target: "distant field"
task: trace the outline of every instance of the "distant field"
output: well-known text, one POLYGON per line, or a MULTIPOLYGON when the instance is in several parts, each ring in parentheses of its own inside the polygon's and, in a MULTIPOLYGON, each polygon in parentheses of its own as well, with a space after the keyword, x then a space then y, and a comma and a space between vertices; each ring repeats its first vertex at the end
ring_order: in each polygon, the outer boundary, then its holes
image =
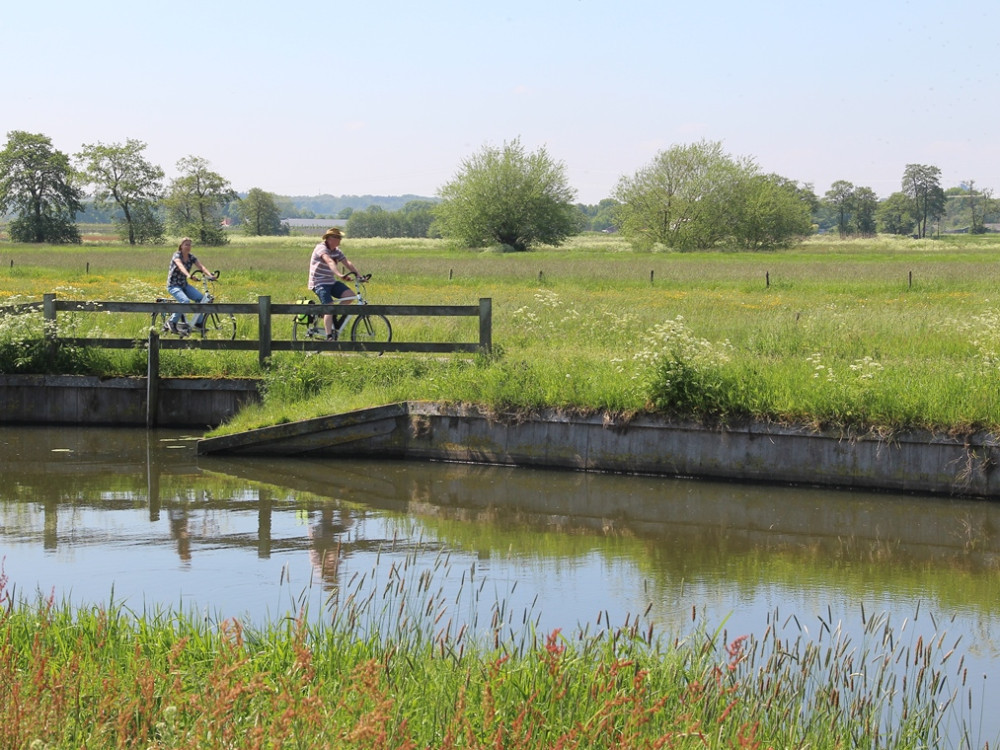
MULTIPOLYGON (((344 250, 363 271, 375 274, 369 290, 375 303, 472 304, 480 297, 493 298, 494 340, 503 356, 487 362, 390 357, 375 361, 352 357, 277 357, 272 369, 283 374, 283 388, 273 388, 272 417, 281 400, 288 414, 369 404, 400 398, 476 401, 502 408, 552 407, 636 411, 651 408, 723 419, 748 417, 872 428, 919 426, 959 431, 1000 426, 1000 238, 953 236, 938 240, 881 239, 872 241, 815 240, 781 253, 636 253, 614 234, 575 237, 567 246, 517 254, 453 249, 440 240, 345 240, 344 250)), ((172 242, 164 246, 131 248, 118 244, 48 247, 0 244, 0 304, 55 292, 66 298, 143 300, 162 295, 172 242)), ((209 267, 223 270, 219 299, 244 302, 269 294, 273 301, 292 301, 304 295, 308 256, 318 237, 234 238, 228 247, 193 249, 209 267)), ((398 321, 398 336, 414 339, 460 335, 429 319, 398 321)), ((166 365, 211 371, 220 364, 191 358, 166 365)), ((222 369, 250 369, 254 365, 229 362, 222 369)))

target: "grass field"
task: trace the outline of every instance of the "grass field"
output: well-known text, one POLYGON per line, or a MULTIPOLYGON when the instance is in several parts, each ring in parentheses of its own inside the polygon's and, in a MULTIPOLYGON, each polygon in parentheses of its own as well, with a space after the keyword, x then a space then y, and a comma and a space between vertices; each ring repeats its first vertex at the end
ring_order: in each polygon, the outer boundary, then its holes
MULTIPOLYGON (((392 304, 474 304, 481 297, 493 298, 495 356, 473 358, 400 355, 370 358, 353 355, 319 356, 277 353, 267 373, 267 400, 224 429, 240 429, 402 399, 427 399, 484 404, 498 410, 556 408, 636 413, 647 409, 713 421, 752 419, 889 431, 917 427, 958 433, 1000 427, 1000 394, 996 382, 1000 360, 1000 239, 991 236, 843 241, 817 239, 783 253, 636 253, 614 235, 584 235, 561 247, 520 254, 455 250, 436 240, 347 240, 343 248, 362 271, 374 273, 369 289, 373 302, 392 304)), ((148 300, 162 295, 172 244, 154 249, 90 243, 74 247, 43 247, 0 244, 0 305, 38 299, 48 291, 70 299, 148 300)), ((222 269, 219 300, 254 303, 260 294, 285 303, 306 295, 306 265, 315 237, 253 239, 236 237, 228 247, 193 249, 208 267, 222 269)), ((164 374, 259 375, 255 355, 164 352, 164 374)), ((475 320, 397 318, 393 321, 397 340, 475 340, 475 320)), ((46 366, 25 351, 23 322, 15 325, 8 316, 0 326, 0 372, 25 371, 46 366)), ((102 372, 142 372, 140 353, 76 352, 82 368, 102 372)), ((99 325, 142 338, 147 322, 136 315, 134 320, 102 320, 99 325)), ((89 331, 98 315, 60 323, 89 331)), ((254 337, 253 320, 240 321, 240 336, 254 337)))

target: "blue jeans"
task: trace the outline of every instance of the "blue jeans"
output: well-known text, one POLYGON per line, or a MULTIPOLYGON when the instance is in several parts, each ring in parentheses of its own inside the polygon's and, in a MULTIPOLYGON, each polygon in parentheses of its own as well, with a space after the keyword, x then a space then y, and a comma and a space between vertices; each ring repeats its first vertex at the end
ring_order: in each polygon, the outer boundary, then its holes
MULTIPOLYGON (((195 302, 201 302, 204 296, 200 290, 189 283, 183 286, 171 286, 167 288, 168 293, 178 301, 182 303, 195 302)), ((178 320, 184 318, 183 314, 177 313, 173 313, 169 319, 169 323, 176 324, 178 320)), ((202 325, 204 318, 204 314, 198 314, 193 325, 198 326, 202 325)))

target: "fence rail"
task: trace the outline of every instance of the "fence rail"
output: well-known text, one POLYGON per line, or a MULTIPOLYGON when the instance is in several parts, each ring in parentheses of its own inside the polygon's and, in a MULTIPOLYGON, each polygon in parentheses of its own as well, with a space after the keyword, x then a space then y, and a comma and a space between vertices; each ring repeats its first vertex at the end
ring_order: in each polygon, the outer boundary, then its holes
POLYGON ((197 349, 231 351, 258 351, 260 366, 265 367, 273 351, 315 351, 437 353, 489 353, 492 349, 492 298, 480 298, 477 305, 393 305, 371 304, 363 305, 363 313, 405 317, 478 317, 478 341, 462 342, 414 342, 358 343, 344 340, 328 342, 311 340, 296 341, 273 337, 273 318, 300 314, 321 315, 327 314, 354 315, 362 311, 360 306, 332 304, 272 304, 270 296, 260 296, 257 303, 228 303, 128 302, 60 300, 53 294, 45 294, 41 303, 28 303, 5 308, 9 312, 18 313, 42 310, 48 338, 60 344, 118 349, 129 349, 138 346, 135 338, 64 337, 58 335, 58 312, 109 313, 137 313, 149 315, 163 313, 210 313, 252 316, 257 319, 258 338, 238 340, 203 339, 195 335, 183 339, 161 338, 155 328, 150 328, 149 349, 197 349))

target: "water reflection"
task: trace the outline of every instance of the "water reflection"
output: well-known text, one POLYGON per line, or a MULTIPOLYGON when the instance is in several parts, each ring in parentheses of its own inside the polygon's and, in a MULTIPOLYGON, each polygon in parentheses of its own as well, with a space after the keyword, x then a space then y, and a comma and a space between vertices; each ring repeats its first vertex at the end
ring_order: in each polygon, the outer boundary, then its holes
POLYGON ((818 631, 817 620, 852 623, 865 611, 890 613, 915 638, 944 624, 969 650, 968 669, 992 674, 1000 659, 997 632, 1000 597, 1000 504, 974 501, 457 465, 361 461, 196 457, 191 436, 164 431, 0 427, 0 547, 5 571, 22 594, 38 590, 85 601, 125 600, 134 608, 181 605, 220 614, 269 619, 305 605, 319 613, 358 577, 373 576, 416 548, 430 550, 424 565, 432 568, 443 553, 461 573, 444 585, 460 616, 475 622, 480 614, 459 595, 471 579, 508 602, 511 628, 532 621, 541 630, 593 622, 599 615, 616 622, 641 611, 668 632, 685 631, 694 619, 725 624, 731 633, 761 632, 771 612, 793 617, 803 632, 818 631))

